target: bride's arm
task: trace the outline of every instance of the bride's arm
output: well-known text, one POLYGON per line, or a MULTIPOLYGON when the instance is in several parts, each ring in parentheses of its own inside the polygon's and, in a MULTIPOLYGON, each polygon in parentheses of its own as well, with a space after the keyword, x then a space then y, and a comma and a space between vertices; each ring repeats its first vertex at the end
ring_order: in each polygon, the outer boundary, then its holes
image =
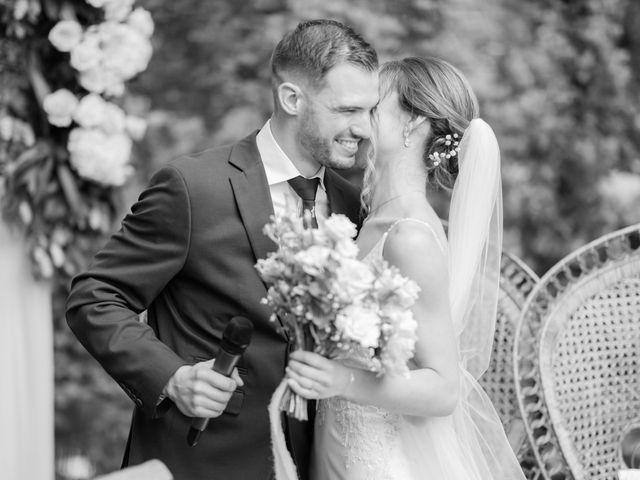
POLYGON ((448 260, 435 235, 424 226, 411 222, 403 222, 391 231, 385 245, 384 256, 387 261, 399 268, 402 274, 416 281, 422 290, 412 310, 418 323, 418 338, 414 360, 417 368, 411 371, 409 378, 389 375, 377 377, 374 373, 347 367, 339 363, 308 352, 293 352, 288 368, 291 386, 298 393, 309 398, 324 398, 337 395, 359 403, 370 404, 403 414, 425 416, 441 416, 451 414, 457 401, 459 380, 456 343, 449 312, 448 273, 448 260))

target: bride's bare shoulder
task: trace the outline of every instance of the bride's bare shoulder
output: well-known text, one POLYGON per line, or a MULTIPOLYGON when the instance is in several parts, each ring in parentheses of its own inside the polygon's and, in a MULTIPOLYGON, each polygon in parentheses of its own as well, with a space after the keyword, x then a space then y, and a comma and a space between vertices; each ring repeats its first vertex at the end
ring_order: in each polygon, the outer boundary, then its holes
POLYGON ((426 288, 427 285, 436 285, 441 283, 448 277, 448 254, 445 243, 435 229, 439 228, 423 221, 412 219, 403 219, 390 230, 383 247, 382 256, 386 261, 400 269, 403 274, 419 283, 421 288, 426 288))
POLYGON ((409 218, 400 219, 391 226, 388 231, 385 248, 396 249, 400 252, 404 251, 409 251, 413 254, 426 251, 430 251, 435 247, 443 253, 446 251, 446 239, 443 228, 441 223, 418 218, 409 218))

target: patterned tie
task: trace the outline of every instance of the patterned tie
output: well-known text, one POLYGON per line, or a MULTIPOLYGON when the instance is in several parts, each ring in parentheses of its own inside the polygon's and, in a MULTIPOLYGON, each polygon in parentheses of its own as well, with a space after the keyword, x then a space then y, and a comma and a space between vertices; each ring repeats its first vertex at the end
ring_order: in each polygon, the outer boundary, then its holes
POLYGON ((316 177, 308 179, 301 176, 288 180, 289 184, 302 200, 302 213, 305 228, 317 228, 318 226, 315 211, 315 198, 320 179, 316 177))

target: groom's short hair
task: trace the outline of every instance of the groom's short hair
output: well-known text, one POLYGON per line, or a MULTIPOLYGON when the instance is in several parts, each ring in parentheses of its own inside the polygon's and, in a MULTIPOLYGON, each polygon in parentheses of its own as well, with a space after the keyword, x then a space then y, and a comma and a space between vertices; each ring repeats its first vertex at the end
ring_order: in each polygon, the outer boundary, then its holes
POLYGON ((378 70, 378 59, 377 54, 373 47, 351 28, 339 22, 332 20, 320 19, 302 22, 293 30, 287 33, 276 46, 271 59, 272 77, 274 88, 283 81, 284 72, 303 77, 316 87, 321 85, 327 72, 340 63, 348 63, 370 72, 378 70))

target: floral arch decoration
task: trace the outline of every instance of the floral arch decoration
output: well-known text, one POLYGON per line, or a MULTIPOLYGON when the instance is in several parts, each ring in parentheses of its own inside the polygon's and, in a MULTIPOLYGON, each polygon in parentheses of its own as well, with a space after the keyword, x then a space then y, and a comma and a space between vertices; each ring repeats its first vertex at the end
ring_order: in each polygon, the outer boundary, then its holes
POLYGON ((0 49, 1 66, 0 101, 0 203, 4 219, 22 228, 32 262, 34 276, 46 279, 57 274, 67 278, 82 269, 95 244, 111 231, 119 205, 119 189, 133 173, 131 161, 133 142, 142 138, 146 129, 146 120, 129 112, 126 83, 146 69, 152 54, 151 36, 155 27, 150 13, 130 0, 5 0, 0 12, 4 33, 0 49))

